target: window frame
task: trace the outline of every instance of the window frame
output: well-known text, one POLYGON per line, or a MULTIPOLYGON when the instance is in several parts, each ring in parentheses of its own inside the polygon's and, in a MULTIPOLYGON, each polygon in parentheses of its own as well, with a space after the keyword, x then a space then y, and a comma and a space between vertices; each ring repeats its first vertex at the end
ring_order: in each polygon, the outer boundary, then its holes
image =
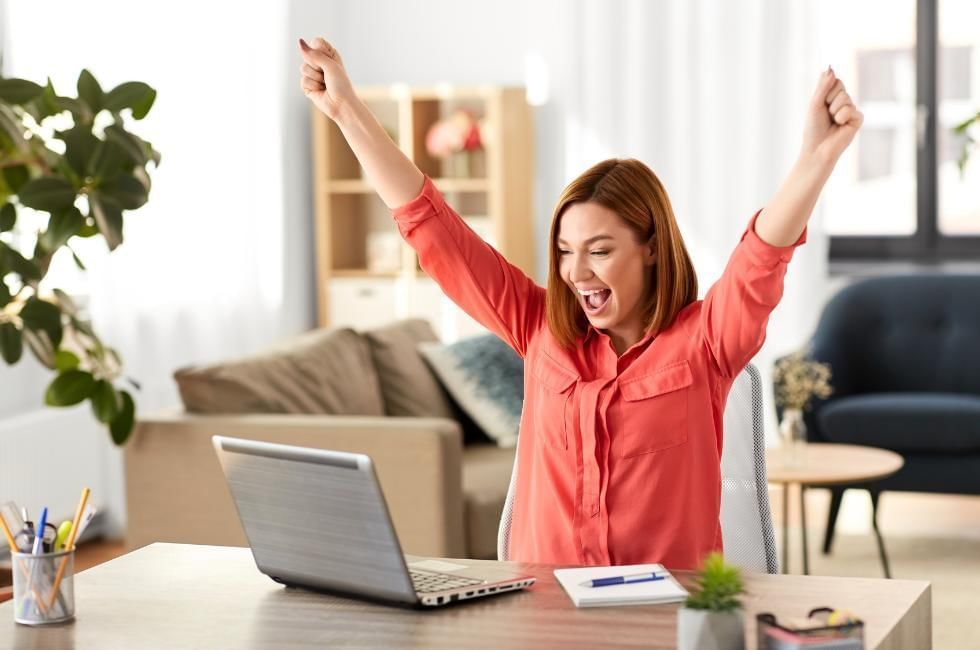
POLYGON ((980 257, 980 236, 973 235, 957 236, 945 235, 939 230, 938 197, 938 130, 936 117, 938 113, 938 3, 942 0, 916 0, 916 44, 915 51, 917 128, 922 129, 917 138, 916 165, 916 231, 912 235, 900 236, 869 235, 865 236, 829 236, 829 255, 831 262, 869 261, 876 260, 926 262, 938 262, 946 260, 975 259, 980 257))

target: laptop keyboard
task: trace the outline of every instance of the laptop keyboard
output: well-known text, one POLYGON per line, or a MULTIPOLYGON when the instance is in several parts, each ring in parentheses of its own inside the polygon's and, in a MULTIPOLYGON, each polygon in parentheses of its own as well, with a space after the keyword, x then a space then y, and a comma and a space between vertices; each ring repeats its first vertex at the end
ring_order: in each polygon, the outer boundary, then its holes
POLYGON ((420 593, 429 593, 460 588, 468 586, 480 584, 485 581, 440 573, 422 571, 410 569, 411 577, 416 591, 420 593))

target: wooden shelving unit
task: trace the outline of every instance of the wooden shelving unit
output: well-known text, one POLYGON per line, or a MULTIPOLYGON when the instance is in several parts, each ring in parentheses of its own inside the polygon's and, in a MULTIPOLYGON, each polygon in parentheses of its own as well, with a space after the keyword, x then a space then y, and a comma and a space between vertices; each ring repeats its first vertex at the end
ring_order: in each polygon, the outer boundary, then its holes
MULTIPOLYGON (((413 87, 396 85, 357 88, 358 95, 365 101, 399 147, 429 177, 461 216, 511 262, 533 276, 533 131, 531 113, 523 88, 491 86, 457 87, 413 87), (425 149, 425 138, 430 126, 461 107, 482 121, 483 149, 469 153, 465 166, 457 159, 433 158, 425 149)), ((316 259, 319 326, 371 327, 409 316, 427 317, 444 338, 452 339, 474 329, 471 321, 448 302, 420 268, 414 251, 401 239, 389 211, 368 182, 338 127, 313 107, 313 131, 316 259)))

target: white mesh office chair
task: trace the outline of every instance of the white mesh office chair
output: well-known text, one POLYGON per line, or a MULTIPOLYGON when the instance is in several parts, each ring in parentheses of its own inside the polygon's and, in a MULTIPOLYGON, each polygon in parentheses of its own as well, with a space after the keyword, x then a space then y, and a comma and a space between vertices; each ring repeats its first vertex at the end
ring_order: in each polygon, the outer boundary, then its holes
MULTIPOLYGON (((722 490, 720 518, 723 536, 724 552, 727 561, 748 571, 778 573, 779 569, 767 487, 763 422, 761 380, 757 369, 750 364, 736 377, 730 392, 723 417, 724 427, 724 445, 721 464, 722 490)), ((498 531, 498 559, 506 560, 513 508, 514 492, 519 463, 516 454, 514 467, 498 531)))

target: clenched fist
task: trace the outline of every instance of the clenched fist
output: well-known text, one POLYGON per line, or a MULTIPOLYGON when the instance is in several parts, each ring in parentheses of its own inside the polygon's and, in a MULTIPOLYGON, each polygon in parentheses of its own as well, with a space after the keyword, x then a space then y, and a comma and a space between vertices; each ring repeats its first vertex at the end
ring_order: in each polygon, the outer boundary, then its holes
POLYGON ((302 39, 298 40, 304 62, 301 67, 301 86, 304 93, 323 113, 333 120, 337 119, 342 106, 356 98, 352 85, 349 79, 340 56, 336 49, 322 38, 317 37, 311 46, 302 39))
POLYGON ((822 73, 807 112, 801 155, 812 156, 834 163, 853 140, 864 119, 863 113, 859 111, 846 91, 843 82, 836 77, 830 67, 822 73))

